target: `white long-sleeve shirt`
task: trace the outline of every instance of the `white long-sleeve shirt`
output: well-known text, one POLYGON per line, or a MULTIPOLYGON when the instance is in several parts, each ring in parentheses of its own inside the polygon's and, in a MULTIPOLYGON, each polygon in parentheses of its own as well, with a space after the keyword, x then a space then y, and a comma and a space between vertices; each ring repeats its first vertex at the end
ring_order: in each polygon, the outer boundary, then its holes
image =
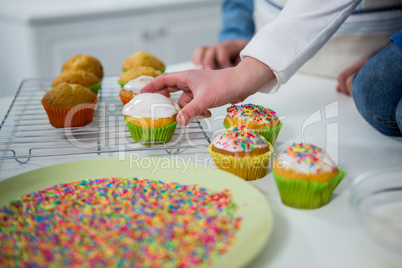
POLYGON ((276 91, 280 86, 288 81, 290 77, 324 45, 359 4, 362 0, 335 0, 331 1, 317 0, 289 0, 281 12, 275 20, 267 24, 260 29, 240 54, 242 58, 247 56, 252 57, 264 63, 272 70, 276 77, 276 83, 272 83, 261 91, 266 93, 276 91))

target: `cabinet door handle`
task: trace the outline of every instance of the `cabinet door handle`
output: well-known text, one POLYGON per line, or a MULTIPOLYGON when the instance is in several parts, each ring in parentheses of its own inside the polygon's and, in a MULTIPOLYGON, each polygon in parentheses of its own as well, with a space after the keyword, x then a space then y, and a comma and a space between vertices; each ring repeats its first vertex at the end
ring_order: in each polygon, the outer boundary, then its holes
POLYGON ((149 41, 153 39, 154 37, 152 33, 153 32, 148 31, 150 30, 145 30, 143 31, 142 32, 142 38, 147 41, 149 41))
POLYGON ((167 29, 165 28, 159 28, 157 31, 158 35, 161 37, 165 36, 167 33, 167 29))
POLYGON ((165 28, 157 28, 159 29, 149 30, 143 30, 141 34, 143 39, 147 41, 151 41, 159 37, 164 37, 167 33, 167 29, 165 28))

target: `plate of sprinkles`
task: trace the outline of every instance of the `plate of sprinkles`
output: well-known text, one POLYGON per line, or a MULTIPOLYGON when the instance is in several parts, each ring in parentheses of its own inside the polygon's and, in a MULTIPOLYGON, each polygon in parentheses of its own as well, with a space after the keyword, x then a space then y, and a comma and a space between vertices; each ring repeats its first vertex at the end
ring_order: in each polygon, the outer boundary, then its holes
POLYGON ((229 173, 201 165, 169 159, 143 158, 134 159, 103 158, 59 164, 31 171, 0 182, 0 267, 7 267, 211 267, 242 267, 258 255, 269 239, 273 226, 273 213, 265 197, 251 184, 229 173))

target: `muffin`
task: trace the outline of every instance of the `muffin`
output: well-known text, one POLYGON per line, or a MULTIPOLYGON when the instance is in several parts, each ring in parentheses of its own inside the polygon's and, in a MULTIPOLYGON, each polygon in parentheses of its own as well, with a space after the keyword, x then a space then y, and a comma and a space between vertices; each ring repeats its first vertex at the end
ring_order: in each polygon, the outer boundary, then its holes
POLYGON ((62 68, 62 72, 63 72, 70 69, 75 70, 85 70, 94 74, 100 79, 103 77, 103 68, 100 62, 97 58, 94 57, 89 55, 77 54, 69 59, 63 64, 62 68))
POLYGON ((65 82, 62 82, 45 94, 42 99, 41 102, 48 116, 50 124, 54 127, 58 128, 69 127, 79 127, 84 126, 92 122, 95 105, 97 101, 97 96, 90 89, 78 84, 69 84, 65 82))
POLYGON ((244 125, 254 130, 261 135, 268 141, 273 145, 275 145, 276 140, 282 125, 275 111, 265 107, 259 105, 249 104, 243 104, 241 105, 233 105, 227 108, 227 114, 225 118, 223 123, 226 128, 229 128, 236 125, 244 125))
POLYGON ((144 51, 140 51, 132 54, 123 61, 122 66, 122 71, 125 72, 130 69, 135 67, 142 66, 148 66, 160 71, 162 74, 165 70, 165 64, 160 60, 156 57, 150 53, 144 51))
POLYGON ((97 94, 99 89, 101 85, 101 83, 98 77, 94 74, 90 72, 88 72, 84 70, 66 70, 56 77, 53 81, 51 85, 52 88, 63 82, 66 82, 70 84, 79 84, 83 86, 88 88, 96 94, 97 94))
POLYGON ((282 203, 288 206, 296 208, 313 209, 326 205, 330 200, 333 191, 345 176, 346 172, 335 165, 328 155, 326 155, 322 149, 314 145, 306 143, 300 143, 290 146, 276 157, 273 164, 273 174, 281 197, 282 203))
POLYGON ((265 176, 268 168, 269 160, 273 151, 273 146, 263 137, 255 131, 244 126, 235 126, 217 134, 213 142, 209 145, 208 149, 216 164, 217 168, 221 169, 236 175, 246 180, 254 180, 259 179, 265 176))
POLYGON ((139 94, 141 89, 148 83, 154 79, 154 78, 155 77, 142 75, 134 79, 127 82, 120 91, 119 96, 124 105, 128 103, 134 96, 139 94))
POLYGON ((123 73, 121 75, 119 78, 118 82, 120 85, 122 89, 126 83, 141 76, 150 76, 155 78, 161 74, 161 72, 151 67, 145 66, 140 66, 138 67, 134 67, 123 73))
POLYGON ((180 109, 178 104, 171 99, 163 95, 156 93, 142 93, 133 97, 131 101, 124 105, 122 112, 126 123, 131 135, 135 142, 145 142, 145 145, 150 145, 153 143, 166 143, 170 141, 174 133, 177 123, 176 118, 177 114, 180 109))

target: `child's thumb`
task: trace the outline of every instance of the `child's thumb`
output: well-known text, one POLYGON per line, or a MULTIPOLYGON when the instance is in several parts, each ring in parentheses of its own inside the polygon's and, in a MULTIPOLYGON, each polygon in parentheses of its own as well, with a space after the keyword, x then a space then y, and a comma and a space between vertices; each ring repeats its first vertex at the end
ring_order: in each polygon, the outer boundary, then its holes
POLYGON ((177 120, 178 124, 182 126, 186 126, 188 124, 197 116, 201 115, 201 114, 203 110, 194 102, 194 98, 193 100, 183 107, 179 112, 177 116, 177 120))

